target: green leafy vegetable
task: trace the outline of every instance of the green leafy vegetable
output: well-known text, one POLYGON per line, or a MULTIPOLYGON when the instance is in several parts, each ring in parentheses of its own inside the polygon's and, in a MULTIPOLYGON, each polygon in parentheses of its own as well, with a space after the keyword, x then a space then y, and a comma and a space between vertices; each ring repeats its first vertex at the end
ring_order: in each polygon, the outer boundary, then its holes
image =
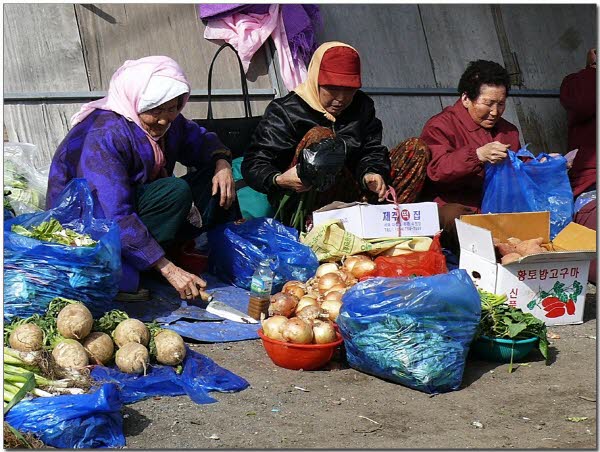
POLYGON ((118 310, 113 310, 106 312, 103 316, 96 320, 94 320, 92 331, 105 333, 111 336, 114 330, 120 322, 129 318, 128 314, 126 312, 118 310))
POLYGON ((482 307, 482 315, 477 334, 495 338, 507 338, 516 340, 537 337, 539 338, 538 347, 546 362, 548 362, 548 344, 546 324, 529 313, 525 313, 519 308, 514 308, 506 304, 507 295, 497 295, 478 289, 480 296, 482 307))
POLYGON ((84 246, 91 247, 96 245, 97 241, 93 240, 88 234, 81 234, 71 229, 64 228, 58 220, 52 217, 49 221, 43 222, 37 226, 34 226, 28 229, 20 225, 12 225, 11 230, 15 233, 43 241, 54 242, 64 245, 73 246, 84 246))

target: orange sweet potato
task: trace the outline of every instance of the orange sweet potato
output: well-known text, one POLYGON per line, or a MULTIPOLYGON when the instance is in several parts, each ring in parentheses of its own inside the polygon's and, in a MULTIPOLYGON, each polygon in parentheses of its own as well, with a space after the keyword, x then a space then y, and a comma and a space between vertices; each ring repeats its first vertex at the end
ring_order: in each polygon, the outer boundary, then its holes
POLYGON ((500 242, 496 245, 501 256, 505 256, 512 253, 517 253, 516 248, 515 246, 508 243, 507 243, 500 242))
POLYGON ((540 246, 543 242, 543 238, 540 237, 523 241, 515 246, 515 251, 523 256, 545 252, 546 250, 540 246))
POLYGON ((502 257, 501 262, 502 265, 505 265, 515 261, 519 260, 522 256, 517 253, 509 253, 502 257))

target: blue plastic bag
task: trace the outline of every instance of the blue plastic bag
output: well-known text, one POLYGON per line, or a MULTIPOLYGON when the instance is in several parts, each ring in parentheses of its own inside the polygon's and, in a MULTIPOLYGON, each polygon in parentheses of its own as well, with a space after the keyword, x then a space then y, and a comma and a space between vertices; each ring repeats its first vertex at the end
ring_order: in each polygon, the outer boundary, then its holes
POLYGON ((240 391, 248 387, 249 383, 244 379, 221 367, 205 356, 186 347, 187 351, 183 364, 183 371, 179 376, 171 366, 151 366, 146 376, 123 373, 116 369, 103 366, 95 366, 90 374, 96 381, 114 383, 119 386, 123 403, 128 404, 154 396, 169 396, 188 395, 195 403, 202 404, 212 403, 218 401, 208 395, 208 391, 231 392, 240 391))
POLYGON ((466 358, 480 320, 481 306, 477 290, 465 270, 459 269, 448 273, 428 277, 406 278, 372 278, 354 286, 345 294, 337 323, 344 340, 348 362, 355 369, 429 393, 439 393, 458 389, 461 384, 466 358))
POLYGON ((485 164, 484 192, 481 209, 483 213, 502 213, 550 211, 550 239, 554 238, 573 219, 573 195, 567 172, 567 160, 562 156, 553 157, 543 152, 536 157, 528 151, 526 146, 516 153, 508 150, 508 158, 498 164, 485 164), (533 160, 524 162, 518 157, 528 157, 533 160))
POLYGON ((95 316, 103 315, 106 303, 113 299, 118 290, 118 285, 121 275, 121 248, 118 225, 111 220, 94 218, 94 204, 89 186, 84 179, 73 179, 65 188, 56 207, 47 211, 20 215, 4 223, 4 317, 7 322, 14 316, 25 317, 45 312, 48 304, 54 297, 61 297, 83 301, 95 316), (26 237, 11 231, 11 227, 16 224, 27 228, 38 225, 53 218, 57 219, 63 227, 72 229, 77 232, 88 234, 99 243, 92 247, 73 247, 26 237))
POLYGON ((301 244, 298 240, 298 231, 271 218, 256 218, 242 222, 234 222, 219 226, 208 232, 209 254, 209 270, 224 281, 245 289, 250 289, 252 275, 262 260, 271 259, 271 268, 274 272, 273 291, 279 291, 287 280, 299 280, 304 282, 314 274, 319 265, 317 257, 310 247, 301 244))
POLYGON ((120 412, 122 404, 117 386, 113 384, 105 384, 93 393, 76 395, 61 395, 48 398, 36 398, 19 402, 6 414, 5 419, 12 427, 24 433, 32 433, 47 445, 61 449, 84 448, 117 448, 125 446, 125 441, 122 416, 120 412))

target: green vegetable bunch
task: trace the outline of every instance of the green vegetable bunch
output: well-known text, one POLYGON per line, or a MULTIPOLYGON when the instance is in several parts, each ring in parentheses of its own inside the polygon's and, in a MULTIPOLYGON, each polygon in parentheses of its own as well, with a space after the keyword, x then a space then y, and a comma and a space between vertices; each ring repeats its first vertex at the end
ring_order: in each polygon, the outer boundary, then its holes
POLYGON ((529 313, 525 313, 519 308, 515 308, 510 306, 505 303, 507 299, 506 295, 496 295, 492 293, 478 289, 480 295, 482 311, 480 325, 479 323, 478 335, 483 335, 495 338, 505 338, 517 340, 535 337, 539 337, 538 347, 546 362, 548 362, 548 348, 547 329, 545 323, 529 313))
POLYGON ((317 193, 316 191, 312 190, 311 191, 302 193, 285 193, 279 202, 274 218, 284 224, 292 227, 301 232, 305 232, 306 218, 314 209, 317 193))
POLYGON ((92 247, 96 245, 97 241, 93 240, 88 234, 81 234, 73 230, 63 227, 59 221, 52 217, 49 221, 43 222, 37 226, 34 226, 28 229, 20 225, 12 225, 11 230, 15 233, 43 241, 53 242, 69 246, 81 246, 92 247))

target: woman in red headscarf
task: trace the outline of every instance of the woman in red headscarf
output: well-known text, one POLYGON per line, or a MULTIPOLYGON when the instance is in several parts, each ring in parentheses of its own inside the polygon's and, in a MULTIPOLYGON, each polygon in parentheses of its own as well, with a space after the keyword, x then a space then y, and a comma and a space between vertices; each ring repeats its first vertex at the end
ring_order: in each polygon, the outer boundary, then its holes
MULTIPOLYGON (((373 100, 359 89, 361 84, 360 58, 358 52, 349 45, 339 42, 329 42, 321 45, 316 51, 309 66, 307 80, 286 96, 272 101, 267 108, 256 130, 242 165, 242 173, 247 184, 255 190, 268 194, 270 203, 277 209, 285 193, 290 197, 288 207, 299 202, 302 193, 318 191, 308 207, 311 211, 334 200, 349 201, 358 200, 362 194, 370 193, 374 200, 383 201, 390 177, 390 161, 387 148, 382 143, 382 122, 376 117, 373 100), (341 162, 338 168, 334 162, 328 167, 326 162, 317 167, 330 172, 330 178, 307 174, 303 175, 301 150, 329 140, 332 148, 322 147, 322 153, 331 155, 331 161, 341 162), (345 152, 345 158, 339 158, 339 152, 345 152)), ((279 217, 285 223, 290 224, 289 218, 279 217)))

